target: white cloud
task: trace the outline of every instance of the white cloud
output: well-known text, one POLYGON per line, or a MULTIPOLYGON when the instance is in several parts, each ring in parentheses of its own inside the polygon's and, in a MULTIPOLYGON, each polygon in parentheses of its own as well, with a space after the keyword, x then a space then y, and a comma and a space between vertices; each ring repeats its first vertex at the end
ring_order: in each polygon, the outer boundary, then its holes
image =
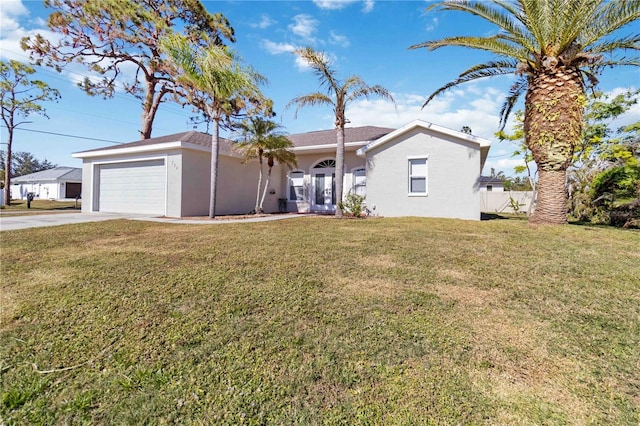
POLYGON ((336 45, 339 45, 345 48, 350 46, 350 43, 347 37, 343 35, 340 35, 333 31, 332 32, 331 30, 330 35, 329 43, 336 45))
POLYGON ((265 39, 260 42, 262 48, 266 50, 269 54, 275 55, 285 53, 291 53, 297 49, 297 46, 287 43, 278 43, 265 39))
MULTIPOLYGON (((352 4, 359 2, 361 0, 313 0, 314 4, 319 8, 325 10, 339 10, 344 8, 352 4)), ((363 13, 368 13, 372 11, 375 4, 375 0, 364 0, 362 10, 363 13)))
POLYGON ((430 22, 427 23, 426 27, 426 31, 429 32, 433 32, 438 26, 438 24, 439 22, 437 17, 433 17, 430 22))
POLYGON ((313 40, 313 35, 316 33, 319 22, 315 19, 309 15, 305 14, 299 14, 293 17, 293 23, 287 27, 295 34, 307 40, 313 40))
POLYGON ((0 9, 0 27, 3 33, 9 33, 18 30, 20 27, 18 20, 19 17, 24 15, 27 16, 29 15, 28 9, 23 5, 21 0, 3 0, 0 9))
POLYGON ((371 12, 374 8, 375 2, 374 0, 365 0, 364 3, 363 7, 362 9, 363 13, 367 13, 371 12))
POLYGON ((277 22, 271 19, 268 15, 264 14, 261 17, 260 22, 251 24, 249 25, 253 28, 265 29, 277 23, 277 22))

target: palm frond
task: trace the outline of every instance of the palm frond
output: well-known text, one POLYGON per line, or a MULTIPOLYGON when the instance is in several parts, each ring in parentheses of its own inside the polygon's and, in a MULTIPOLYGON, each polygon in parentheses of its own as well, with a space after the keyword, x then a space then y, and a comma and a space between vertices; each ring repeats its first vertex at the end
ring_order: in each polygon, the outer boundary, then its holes
POLYGON ((492 62, 476 65, 467 70, 458 76, 458 78, 446 84, 435 91, 429 96, 422 106, 423 108, 434 98, 438 95, 445 92, 451 88, 467 82, 483 78, 501 75, 513 74, 515 71, 514 65, 518 64, 509 61, 499 62, 492 62))
POLYGON ((526 49, 531 50, 535 50, 534 38, 524 30, 526 26, 518 24, 518 18, 520 14, 509 4, 498 1, 494 1, 495 4, 505 9, 508 13, 504 13, 498 9, 489 5, 487 2, 474 2, 465 0, 463 1, 454 1, 442 3, 437 3, 427 8, 427 10, 436 9, 444 11, 460 11, 470 13, 498 26, 504 32, 513 36, 514 41, 526 49))
POLYGON ((499 61, 491 61, 484 63, 475 65, 460 74, 460 77, 464 77, 473 74, 477 72, 482 71, 486 72, 486 74, 480 75, 477 78, 489 77, 495 75, 501 75, 514 73, 518 67, 520 62, 516 60, 501 60, 499 61))
POLYGON ((296 104, 296 108, 294 118, 297 118, 298 111, 302 108, 307 106, 324 105, 328 105, 335 106, 335 102, 329 96, 319 92, 311 94, 299 96, 290 101, 284 108, 287 109, 296 104))
POLYGON ((588 49, 589 53, 598 54, 611 53, 618 50, 640 50, 640 34, 637 34, 623 38, 610 40, 611 39, 603 40, 600 42, 594 44, 588 49))
POLYGON ((627 25, 640 19, 640 2, 636 0, 618 0, 604 3, 597 11, 592 23, 585 28, 580 40, 581 44, 587 48, 600 40, 604 37, 618 30, 627 25))
POLYGON ((471 37, 462 36, 458 37, 450 37, 439 40, 431 41, 410 46, 409 49, 426 48, 430 50, 435 50, 442 47, 449 46, 456 46, 488 51, 500 56, 516 58, 521 61, 526 61, 529 57, 530 51, 514 44, 503 41, 500 36, 486 37, 471 37))
POLYGON ((321 86, 327 86, 327 91, 336 91, 339 86, 339 82, 336 81, 335 76, 335 70, 332 69, 329 61, 324 52, 318 52, 309 47, 305 47, 300 49, 295 50, 294 53, 301 57, 304 61, 305 60, 314 73, 319 79, 321 83, 321 86))
POLYGON ((528 82, 525 77, 521 77, 514 82, 510 88, 509 94, 505 100, 501 108, 500 114, 500 118, 499 131, 503 131, 509 117, 517 101, 520 97, 528 88, 528 82))

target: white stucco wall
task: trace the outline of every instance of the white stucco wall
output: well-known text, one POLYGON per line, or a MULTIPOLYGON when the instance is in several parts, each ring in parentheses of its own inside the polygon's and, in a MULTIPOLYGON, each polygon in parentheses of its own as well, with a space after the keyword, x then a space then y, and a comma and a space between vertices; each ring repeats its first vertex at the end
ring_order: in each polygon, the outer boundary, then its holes
MULTIPOLYGON (((61 192, 61 186, 59 182, 37 182, 31 183, 20 183, 11 185, 11 195, 13 199, 26 199, 29 192, 33 192, 36 199, 48 200, 52 199, 57 200, 63 198, 61 192)), ((62 188, 62 192, 64 192, 64 188, 62 188)))
POLYGON ((390 217, 399 216, 417 216, 455 218, 480 220, 480 201, 477 181, 480 175, 480 149, 477 144, 434 133, 427 129, 418 128, 409 131, 382 145, 371 149, 366 153, 367 175, 367 190, 366 203, 372 214, 390 217), (417 156, 428 156, 427 171, 427 196, 408 196, 408 158, 417 156))

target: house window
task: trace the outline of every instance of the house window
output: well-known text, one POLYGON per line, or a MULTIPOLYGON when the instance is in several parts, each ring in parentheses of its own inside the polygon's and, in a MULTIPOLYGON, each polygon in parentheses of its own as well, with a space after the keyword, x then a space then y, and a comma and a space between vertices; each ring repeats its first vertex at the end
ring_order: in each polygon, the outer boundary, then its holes
POLYGON ((303 183, 304 179, 304 172, 299 171, 289 173, 289 201, 304 201, 304 187, 303 183))
POLYGON ((408 194, 411 196, 423 196, 427 195, 427 157, 412 157, 408 159, 408 194))
POLYGON ((336 166, 335 160, 331 159, 327 159, 329 160, 324 160, 315 165, 314 168, 318 169, 323 168, 335 168, 336 166))
POLYGON ((365 168, 360 168, 353 171, 353 192, 356 194, 364 197, 366 193, 366 172, 365 168))
POLYGON ((486 188, 486 190, 491 192, 493 190, 493 186, 491 185, 487 185, 486 188))

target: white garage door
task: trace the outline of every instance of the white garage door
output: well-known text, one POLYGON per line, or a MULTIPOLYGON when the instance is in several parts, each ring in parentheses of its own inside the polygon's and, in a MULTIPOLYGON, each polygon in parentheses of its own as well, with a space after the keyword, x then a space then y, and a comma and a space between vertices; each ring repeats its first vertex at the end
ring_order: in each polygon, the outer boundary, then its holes
POLYGON ((98 201, 98 210, 102 212, 133 213, 165 215, 166 173, 164 160, 160 160, 107 164, 99 166, 98 201))

